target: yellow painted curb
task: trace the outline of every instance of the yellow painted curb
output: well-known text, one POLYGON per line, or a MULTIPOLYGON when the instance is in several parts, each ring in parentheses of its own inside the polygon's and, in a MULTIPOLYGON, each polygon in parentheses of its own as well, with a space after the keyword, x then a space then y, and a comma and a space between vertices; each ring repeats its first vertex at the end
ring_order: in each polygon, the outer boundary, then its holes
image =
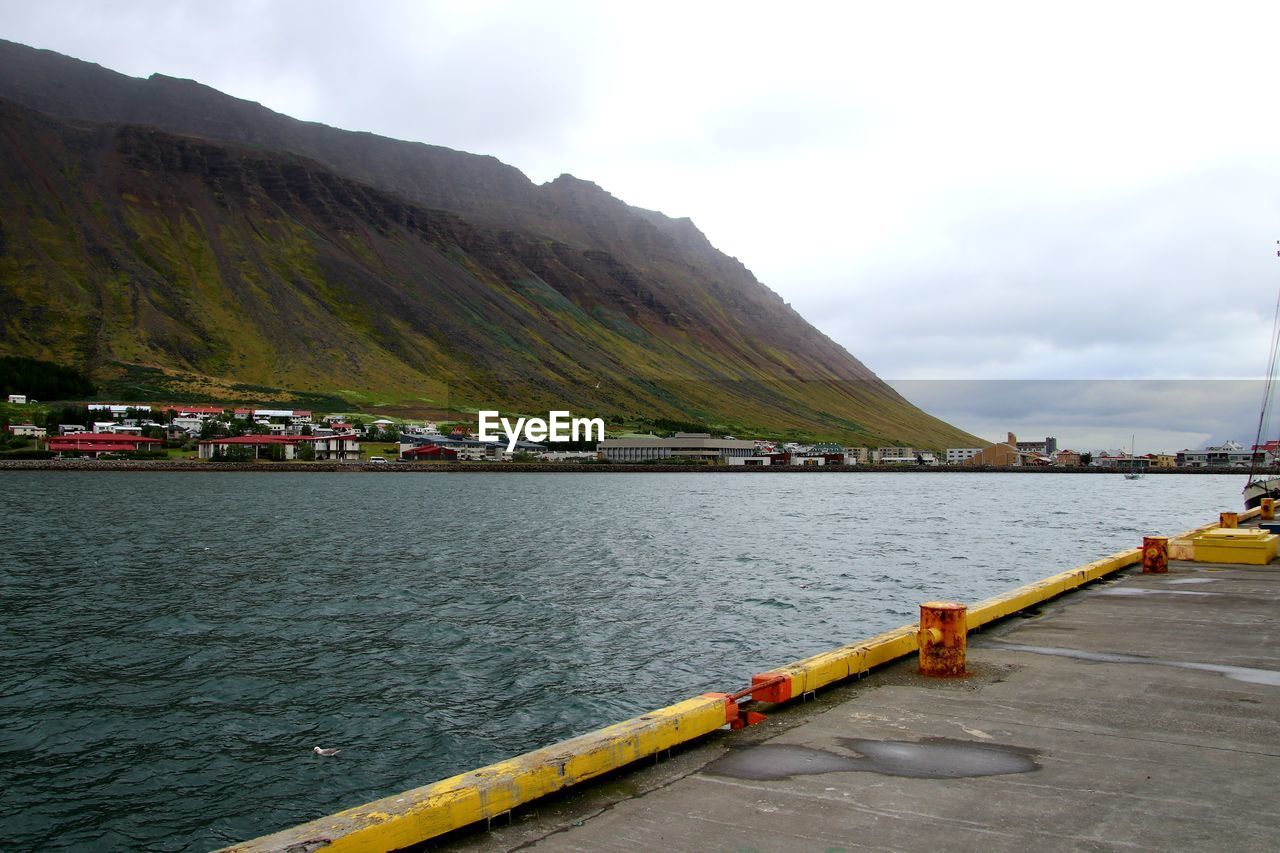
MULTIPOLYGON (((225 848, 223 853, 323 849, 327 851, 386 851, 415 845, 455 830, 505 813, 518 806, 601 775, 722 728, 736 708, 724 695, 712 693, 681 702, 570 740, 306 823, 274 834, 225 848)), ((790 682, 775 688, 781 700, 801 696, 918 651, 917 625, 911 624, 770 670, 766 675, 786 675, 790 682)), ((971 631, 1141 562, 1141 548, 1132 548, 1015 589, 968 607, 967 627, 971 631)), ((1185 538, 1219 526, 1212 523, 1171 538, 1185 538)), ((1261 514, 1258 508, 1239 514, 1242 521, 1261 514)))
POLYGON ((726 701, 723 694, 710 694, 656 710, 598 731, 393 796, 347 810, 261 838, 228 847, 225 851, 271 851, 323 849, 327 851, 388 851, 410 846, 465 826, 506 813, 516 806, 590 779, 718 729, 726 724, 726 701))

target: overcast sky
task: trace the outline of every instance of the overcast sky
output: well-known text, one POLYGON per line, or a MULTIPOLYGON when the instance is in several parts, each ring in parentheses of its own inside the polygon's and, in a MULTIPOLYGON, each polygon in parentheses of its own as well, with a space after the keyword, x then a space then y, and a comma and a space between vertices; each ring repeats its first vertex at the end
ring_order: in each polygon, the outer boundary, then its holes
MULTIPOLYGON (((875 4, 470 2, 42 2, 0 1, 0 36, 142 76, 155 72, 194 79, 299 118, 494 155, 541 183, 566 172, 595 182, 629 203, 692 219, 721 250, 736 256, 822 330, 888 380, 1219 379, 1257 377, 1264 373, 1280 271, 1277 184, 1280 120, 1276 92, 1280 4, 1074 3, 875 4)), ((1217 432, 1167 406, 1135 410, 1112 430, 1103 419, 1062 438, 1071 445, 1120 446, 1135 429, 1156 441, 1252 438, 1253 423, 1217 432)), ((1005 429, 954 407, 954 395, 916 382, 900 386, 937 414, 992 439, 1005 429)), ((1089 415, 1081 385, 1045 384, 1069 394, 1048 416, 1089 415)), ((1018 431, 1042 425, 995 403, 985 412, 1018 431)), ((1123 384, 1098 385, 1124 396, 1123 384)), ((1069 432, 1061 418, 1046 427, 1069 432)), ((1242 386, 1222 386, 1233 400, 1242 386)))

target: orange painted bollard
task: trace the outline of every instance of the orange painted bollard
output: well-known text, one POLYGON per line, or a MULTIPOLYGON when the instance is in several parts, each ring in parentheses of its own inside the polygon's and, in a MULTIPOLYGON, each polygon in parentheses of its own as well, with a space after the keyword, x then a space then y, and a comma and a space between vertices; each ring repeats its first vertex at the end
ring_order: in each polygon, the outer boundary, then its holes
POLYGON ((920 628, 918 634, 920 674, 935 677, 953 677, 966 675, 965 662, 967 642, 967 607, 963 604, 936 601, 920 604, 920 628))
POLYGON ((1266 521, 1271 521, 1275 520, 1275 499, 1271 498, 1262 498, 1260 504, 1260 519, 1266 521))
POLYGON ((1238 514, 1235 512, 1221 512, 1219 527, 1226 529, 1233 529, 1238 528, 1238 514))
POLYGON ((1167 573, 1168 569, 1169 553, 1167 537, 1144 537, 1142 553, 1142 573, 1167 573))

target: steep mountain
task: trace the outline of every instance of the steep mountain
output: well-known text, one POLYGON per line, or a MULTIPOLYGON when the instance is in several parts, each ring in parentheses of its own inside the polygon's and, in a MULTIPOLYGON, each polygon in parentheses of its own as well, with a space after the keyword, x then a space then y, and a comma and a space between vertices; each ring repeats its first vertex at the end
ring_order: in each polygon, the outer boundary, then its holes
POLYGON ((197 393, 271 388, 440 408, 494 407, 527 412, 566 407, 623 421, 643 416, 700 421, 726 428, 800 432, 852 441, 939 446, 974 440, 911 406, 850 355, 807 323, 737 261, 715 250, 691 222, 628 206, 593 184, 567 175, 539 187, 496 159, 300 122, 192 82, 163 77, 132 78, 50 52, 0 41, 0 351, 70 363, 101 377, 154 368, 162 382, 197 393))

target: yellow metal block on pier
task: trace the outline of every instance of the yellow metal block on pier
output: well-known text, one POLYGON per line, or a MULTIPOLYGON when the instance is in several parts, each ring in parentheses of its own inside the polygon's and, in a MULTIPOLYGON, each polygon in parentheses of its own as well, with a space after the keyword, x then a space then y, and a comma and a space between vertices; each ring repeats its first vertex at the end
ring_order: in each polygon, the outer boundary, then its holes
POLYGON ((1276 558, 1280 537, 1255 528, 1222 528, 1205 531, 1191 537, 1195 562, 1230 563, 1253 565, 1265 565, 1276 558))

